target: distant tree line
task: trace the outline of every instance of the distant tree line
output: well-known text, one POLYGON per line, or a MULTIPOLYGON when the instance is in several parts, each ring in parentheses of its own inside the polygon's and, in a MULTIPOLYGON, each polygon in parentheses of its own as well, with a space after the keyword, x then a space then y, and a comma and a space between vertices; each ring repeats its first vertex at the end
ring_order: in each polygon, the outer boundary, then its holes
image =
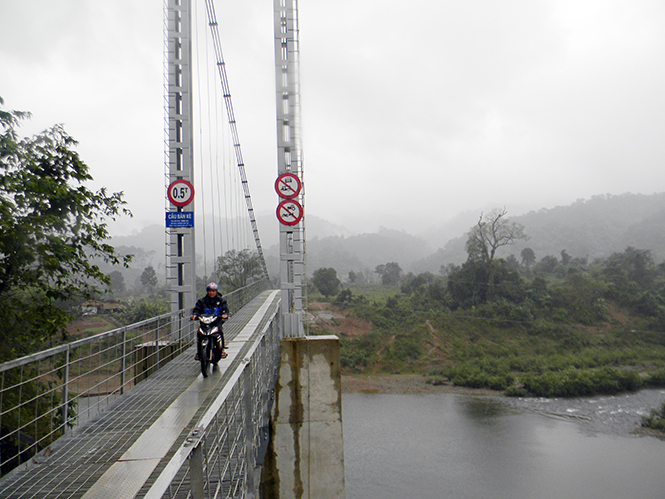
MULTIPOLYGON (((521 251, 519 261, 514 255, 497 259, 497 249, 528 238, 522 226, 507 219, 505 208, 482 215, 477 223, 469 232, 467 243, 467 261, 461 265, 450 264, 443 267, 438 275, 427 272, 416 275, 409 273, 403 277, 399 264, 391 262, 377 266, 375 271, 385 286, 399 286, 402 293, 410 298, 410 304, 416 309, 474 310, 477 314, 511 320, 531 321, 546 318, 558 321, 594 324, 607 318, 608 300, 644 316, 649 317, 653 327, 665 327, 665 263, 656 264, 649 250, 629 247, 606 258, 590 261, 585 257, 573 257, 563 248, 559 256, 547 255, 538 259, 534 251, 527 247, 521 251)), ((318 289, 325 285, 325 297, 339 292, 339 281, 333 268, 316 270, 313 283, 318 289)))
POLYGON ((468 234, 466 263, 444 265, 438 274, 427 272, 400 276, 397 286, 387 287, 398 292, 382 299, 354 293, 354 286, 343 288, 331 300, 372 323, 371 333, 358 337, 341 339, 342 366, 360 373, 374 362, 373 373, 378 368, 385 372, 410 372, 431 373, 433 382, 447 381, 464 386, 504 390, 510 395, 569 396, 616 393, 648 386, 665 386, 665 263, 656 263, 650 251, 630 246, 605 258, 590 259, 573 255, 563 248, 559 254, 539 257, 529 246, 522 249, 518 256, 497 257, 496 249, 527 239, 523 227, 506 219, 505 209, 484 214, 468 234))

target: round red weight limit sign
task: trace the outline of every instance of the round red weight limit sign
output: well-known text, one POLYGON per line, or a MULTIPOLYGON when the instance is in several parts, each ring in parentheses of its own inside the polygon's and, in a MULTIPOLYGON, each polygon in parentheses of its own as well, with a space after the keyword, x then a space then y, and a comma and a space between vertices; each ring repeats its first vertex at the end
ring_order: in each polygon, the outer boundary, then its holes
POLYGON ((280 223, 287 226, 293 226, 299 223, 303 216, 303 208, 297 201, 291 200, 285 200, 278 205, 276 213, 280 223))
POLYGON ((286 199, 293 199, 300 193, 302 185, 300 180, 296 174, 286 172, 286 173, 280 174, 275 183, 275 190, 280 197, 286 199))
POLYGON ((168 188, 167 193, 170 202, 174 205, 180 207, 186 206, 192 202, 194 195, 194 189, 191 183, 183 179, 178 179, 171 183, 168 188))

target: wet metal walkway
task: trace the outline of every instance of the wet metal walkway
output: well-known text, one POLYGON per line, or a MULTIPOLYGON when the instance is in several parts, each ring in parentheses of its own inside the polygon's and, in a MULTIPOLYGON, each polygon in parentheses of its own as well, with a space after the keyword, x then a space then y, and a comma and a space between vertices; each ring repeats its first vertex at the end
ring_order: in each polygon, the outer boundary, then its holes
POLYGON ((246 361, 244 357, 261 328, 276 315, 279 302, 279 291, 266 291, 253 300, 227 322, 224 328, 229 357, 219 362, 220 369, 205 379, 201 376, 199 363, 194 361, 195 347, 191 348, 109 405, 102 415, 79 426, 53 444, 47 452, 15 470, 0 480, 0 498, 123 498, 143 497, 180 446, 227 383, 238 366, 246 361))

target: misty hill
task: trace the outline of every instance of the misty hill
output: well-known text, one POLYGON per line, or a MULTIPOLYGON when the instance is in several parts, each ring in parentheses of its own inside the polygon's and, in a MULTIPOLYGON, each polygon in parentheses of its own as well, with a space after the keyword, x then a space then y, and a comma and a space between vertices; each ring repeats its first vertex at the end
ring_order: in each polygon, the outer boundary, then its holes
POLYGON ((350 271, 361 272, 370 280, 377 265, 393 262, 397 262, 405 271, 412 261, 422 258, 428 254, 431 250, 423 240, 400 231, 382 228, 376 233, 355 235, 347 237, 343 236, 334 236, 322 238, 307 239, 307 266, 309 275, 318 268, 331 267, 335 269, 339 278, 344 280, 350 271))
POLYGON ((467 232, 471 226, 477 223, 481 211, 475 211, 469 210, 457 214, 451 218, 442 222, 437 221, 427 230, 416 235, 427 242, 430 247, 434 249, 438 248, 442 248, 450 241, 467 232))
MULTIPOLYGON (((104 272, 118 271, 122 273, 127 287, 139 287, 138 280, 145 267, 153 266, 161 283, 165 282, 165 260, 166 238, 164 225, 152 224, 130 234, 114 236, 111 243, 121 255, 130 254, 134 255, 130 268, 126 269, 118 266, 113 267, 102 262, 97 262, 104 272)), ((274 212, 270 213, 261 213, 256 215, 257 223, 270 273, 273 277, 277 276, 279 271, 278 245, 279 241, 279 226, 274 212)), ((307 238, 319 239, 333 236, 344 237, 352 234, 345 229, 316 216, 308 215, 307 220, 307 238)), ((198 274, 205 273, 202 253, 203 241, 197 241, 197 254, 198 274)), ((230 226, 238 222, 233 220, 223 219, 218 224, 223 227, 230 226)), ((208 268, 212 270, 217 254, 209 257, 208 268)), ((210 240, 214 231, 209 230, 206 233, 210 240)), ((251 248, 254 248, 254 241, 250 240, 251 248)), ((208 247, 212 247, 212 241, 208 241, 208 247)), ((243 223, 250 223, 243 218, 243 223)))
MULTIPOLYGON (((308 214, 305 221, 306 229, 306 237, 308 241, 315 238, 324 238, 332 236, 349 236, 354 234, 345 228, 330 222, 320 217, 308 214)), ((256 218, 262 246, 265 249, 279 244, 279 223, 274 212, 263 212, 257 214, 256 218)))
MULTIPOLYGON (((559 257, 563 249, 571 256, 591 259, 610 256, 613 252, 623 252, 628 246, 650 250, 657 264, 665 259, 665 192, 651 195, 629 194, 595 196, 588 200, 579 200, 571 205, 533 211, 523 215, 512 217, 508 214, 509 220, 522 224, 530 240, 500 249, 497 253, 500 258, 513 254, 519 259, 521 250, 527 247, 533 249, 538 260, 547 255, 559 257)), ((467 238, 466 233, 449 242, 435 253, 413 264, 415 272, 425 271, 438 272, 441 266, 451 263, 460 264, 466 260, 465 242, 467 238)), ((468 229, 477 221, 478 215, 468 229)))
MULTIPOLYGON (((563 249, 572 257, 593 258, 606 257, 615 252, 623 252, 627 246, 650 250, 657 264, 665 259, 665 193, 651 195, 626 194, 595 196, 588 200, 579 200, 571 205, 533 211, 519 216, 508 215, 509 220, 523 224, 529 240, 499 250, 498 257, 505 257, 513 253, 520 260, 520 251, 526 247, 533 249, 538 260, 550 254, 559 258, 563 249)), ((306 216, 308 274, 321 267, 333 267, 341 279, 346 279, 349 271, 360 272, 367 278, 377 277, 373 271, 377 265, 396 261, 405 272, 438 272, 442 265, 463 263, 467 256, 465 249, 466 233, 478 220, 481 211, 462 213, 426 233, 416 236, 400 231, 382 228, 377 233, 352 234, 344 228, 312 215, 306 216), (439 243, 443 245, 433 254, 439 243)), ((133 283, 145 266, 152 265, 162 281, 164 270, 164 227, 156 224, 145 228, 139 233, 113 238, 112 243, 121 253, 132 253, 136 255, 131 270, 125 278, 128 284, 133 283)), ((257 221, 271 276, 277 277, 279 264, 278 225, 274 213, 257 214, 257 221)), ((202 242, 197 242, 197 248, 202 248, 202 242)))

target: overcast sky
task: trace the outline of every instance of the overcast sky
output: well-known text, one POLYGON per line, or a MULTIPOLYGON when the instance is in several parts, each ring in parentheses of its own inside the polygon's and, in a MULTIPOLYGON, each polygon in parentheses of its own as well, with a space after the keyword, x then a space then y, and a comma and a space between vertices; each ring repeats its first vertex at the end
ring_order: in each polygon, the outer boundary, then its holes
MULTIPOLYGON (((566 204, 600 194, 663 192, 665 145, 665 3, 661 0, 339 0, 335 2, 300 0, 302 107, 307 212, 357 231, 375 231, 380 225, 415 232, 448 219, 462 211, 507 205, 509 214, 566 204)), ((158 0, 0 0, 0 93, 8 108, 33 112, 32 124, 23 128, 27 135, 59 122, 80 142, 78 150, 91 168, 97 185, 123 191, 136 218, 117 227, 129 230, 164 221, 162 1, 158 0)), ((276 165, 272 0, 216 1, 221 38, 255 211, 274 213, 276 165)))

